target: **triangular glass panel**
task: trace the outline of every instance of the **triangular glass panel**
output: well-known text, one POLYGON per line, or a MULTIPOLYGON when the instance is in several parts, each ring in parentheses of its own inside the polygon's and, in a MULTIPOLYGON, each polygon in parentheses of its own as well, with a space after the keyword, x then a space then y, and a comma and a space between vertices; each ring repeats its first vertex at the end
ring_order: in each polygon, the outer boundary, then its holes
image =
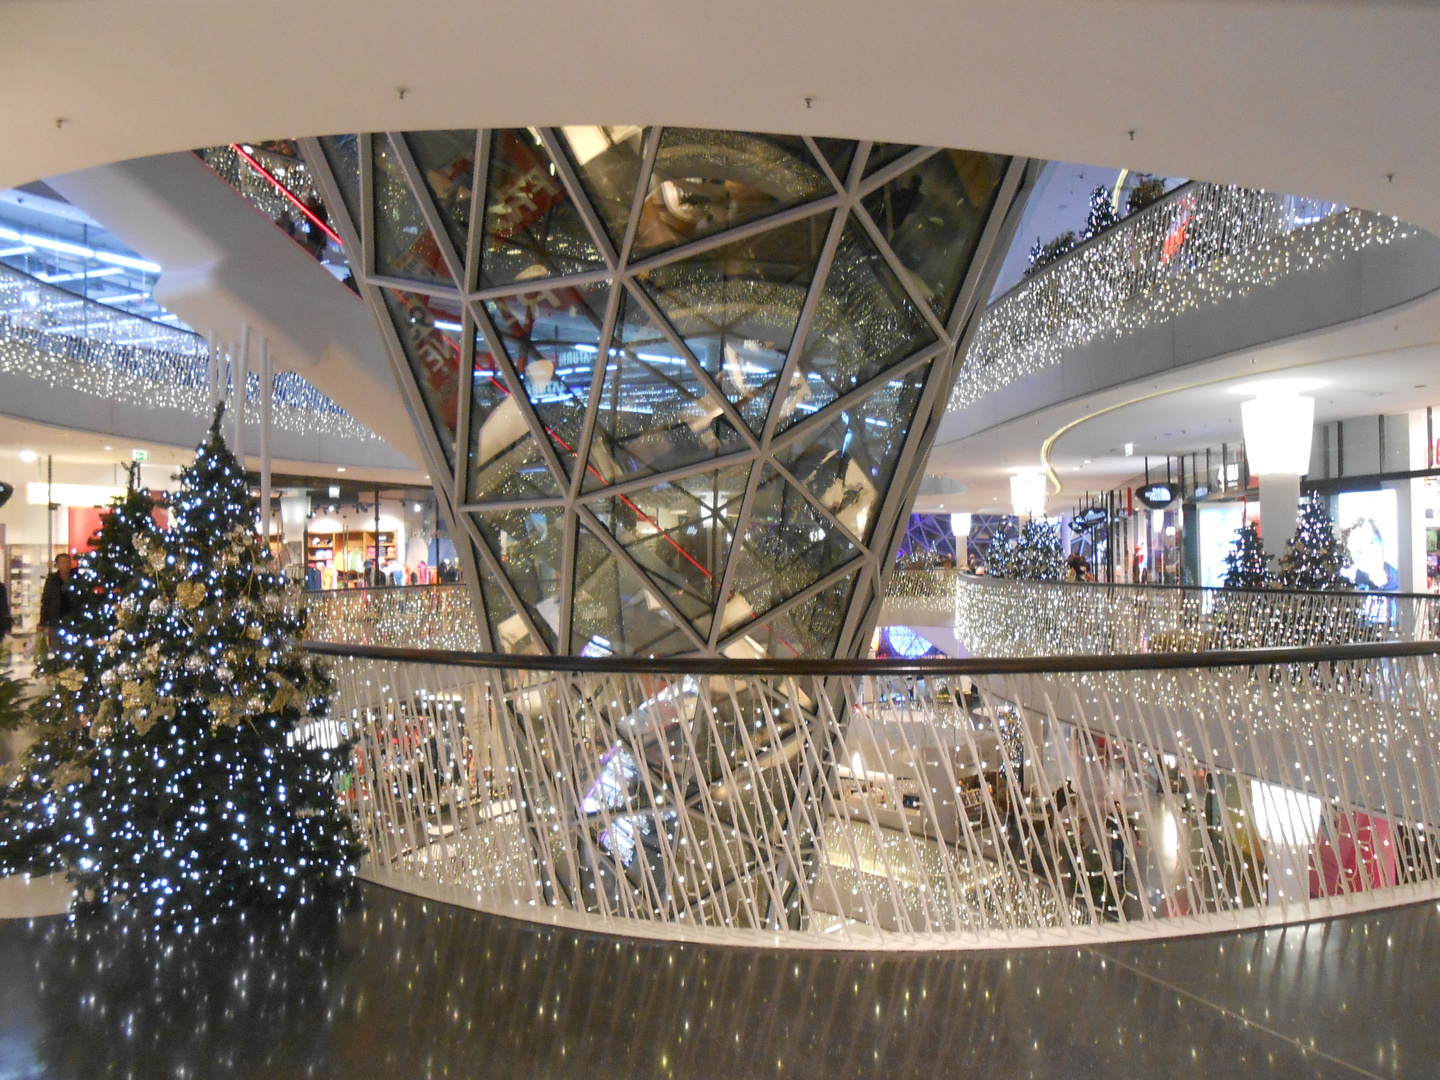
POLYGON ((549 647, 553 651, 559 630, 564 514, 561 508, 518 508, 514 510, 473 512, 472 518, 549 647))
POLYGON ((473 194, 476 130, 436 130, 406 133, 405 139, 456 251, 462 253, 466 250, 473 194))
POLYGON ((657 588, 620 560, 582 523, 578 531, 570 649, 572 655, 608 655, 667 656, 695 649, 692 642, 679 627, 660 600, 657 588))
POLYGON ((916 149, 917 145, 880 142, 876 142, 872 145, 864 167, 863 176, 868 177, 888 165, 898 160, 905 155, 916 149))
POLYGON ((378 134, 372 137, 374 218, 374 251, 376 271, 387 276, 443 285, 458 289, 450 276, 434 234, 426 223, 418 203, 409 187, 399 160, 386 137, 378 134))
POLYGON ((663 131, 634 243, 633 257, 646 256, 832 193, 833 189, 801 137, 689 128, 667 128, 663 131))
POLYGON ((478 550, 475 555, 486 614, 491 633, 492 649, 497 652, 511 653, 538 654, 544 652, 541 644, 536 641, 524 619, 519 615, 498 581, 478 550))
POLYGON ((738 562, 722 619, 724 632, 762 615, 786 599, 799 593, 859 554, 859 549, 824 515, 814 508, 793 485, 767 464, 764 468, 752 505, 750 518, 737 554, 738 562))
POLYGON ((766 618, 748 628, 741 638, 726 648, 725 653, 735 658, 757 658, 763 656, 785 659, 809 659, 832 658, 848 611, 858 570, 776 616, 766 618))
POLYGON ((577 467, 580 438, 599 356, 600 337, 610 283, 547 290, 488 301, 485 306, 520 376, 530 401, 547 432, 558 457, 568 472, 577 467))
POLYGON ((358 231, 362 217, 360 210, 360 180, 359 135, 348 134, 322 137, 319 141, 326 160, 340 190, 341 196, 353 226, 358 231))
POLYGON ((728 554, 734 542, 736 524, 751 466, 747 463, 695 474, 624 495, 599 499, 589 505, 596 516, 703 636, 708 634, 728 554))
POLYGON ((583 484, 585 491, 621 480, 677 468, 746 448, 743 438, 724 416, 720 401, 709 394, 686 360, 657 327, 633 295, 623 296, 601 394, 594 438, 583 484))
POLYGON ((989 216, 1009 159, 1001 155, 948 149, 935 154, 868 196, 863 205, 900 261, 910 271, 940 318, 947 319, 989 216))
POLYGON ((661 266, 637 278, 755 433, 761 432, 833 216, 828 213, 805 219, 661 266))
POLYGON ((462 319, 459 302, 385 287, 380 290, 413 373, 428 414, 448 459, 453 463, 457 430, 460 381, 462 319))
POLYGON ((937 340, 933 331, 862 227, 852 220, 847 226, 814 315, 794 379, 786 391, 777 428, 782 431, 887 368, 937 340))
POLYGON ((910 431, 931 364, 927 362, 876 390, 871 396, 780 450, 775 457, 853 534, 868 544, 878 503, 890 485, 899 456, 910 431))
POLYGON ((470 503, 524 501, 563 495, 562 488, 546 464, 525 415, 524 407, 512 396, 494 357, 489 351, 484 339, 477 332, 475 342, 467 470, 466 501, 470 503))
POLYGON ((482 261, 482 287, 489 287, 566 275, 604 267, 603 259, 537 134, 531 129, 500 129, 491 134, 491 152, 487 184, 484 249, 482 261))
POLYGON ((855 140, 817 137, 813 140, 824 156, 842 185, 846 183, 857 145, 855 140))
POLYGON ((643 164, 646 129, 633 125, 620 126, 567 126, 560 129, 563 144, 582 186, 592 205, 598 213, 616 250, 622 246, 643 164))

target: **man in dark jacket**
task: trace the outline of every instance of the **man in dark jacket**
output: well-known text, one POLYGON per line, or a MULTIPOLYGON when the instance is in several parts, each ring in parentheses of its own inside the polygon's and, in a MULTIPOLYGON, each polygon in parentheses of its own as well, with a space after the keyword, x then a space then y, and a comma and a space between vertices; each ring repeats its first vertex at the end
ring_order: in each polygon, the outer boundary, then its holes
POLYGON ((69 584, 73 566, 72 558, 67 552, 55 556, 53 571, 47 576, 42 589, 37 635, 49 645, 53 631, 63 619, 73 613, 77 605, 75 596, 69 584))

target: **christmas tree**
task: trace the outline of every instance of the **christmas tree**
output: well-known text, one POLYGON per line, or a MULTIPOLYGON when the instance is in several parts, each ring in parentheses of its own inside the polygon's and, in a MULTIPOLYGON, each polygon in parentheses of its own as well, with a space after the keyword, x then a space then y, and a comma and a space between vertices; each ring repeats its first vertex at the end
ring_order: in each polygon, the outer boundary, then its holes
POLYGON ((106 511, 92 550, 78 560, 69 582, 75 609, 56 626, 49 644, 37 660, 36 675, 41 691, 28 708, 26 718, 37 729, 37 739, 21 759, 0 796, 0 867, 9 872, 48 873, 70 865, 83 823, 76 817, 78 789, 90 778, 89 762, 94 748, 91 723, 104 706, 103 671, 120 647, 115 618, 119 603, 142 603, 147 597, 147 569, 135 559, 134 540, 139 534, 159 538, 151 496, 136 488, 133 468, 127 492, 106 511))
POLYGON ((1112 204, 1110 196, 1104 187, 1098 186, 1091 192, 1087 221, 1082 235, 1084 239, 1088 239, 1117 223, 1120 219, 1112 204))
POLYGON ((1254 523, 1245 523, 1238 531, 1230 551, 1225 558, 1227 568, 1223 581, 1225 588, 1264 588, 1273 584, 1273 579, 1268 567, 1269 556, 1264 552, 1262 542, 1254 523))
POLYGON ((1127 214, 1133 214, 1161 198, 1165 194, 1164 179, 1147 173, 1137 173, 1135 177, 1135 185, 1129 193, 1126 206, 1127 214))
POLYGON ((987 560, 987 570, 994 576, 1027 581, 1064 581, 1066 570, 1063 549, 1058 528, 1042 518, 1026 521, 1015 538, 1003 537, 992 542, 987 560))
POLYGON ((255 538, 257 507, 238 462, 219 436, 219 410, 206 441, 181 477, 174 530, 162 537, 137 530, 131 546, 142 586, 114 604, 115 622, 97 678, 103 693, 89 731, 95 744, 87 759, 90 776, 76 788, 76 815, 86 826, 76 839, 71 876, 91 905, 122 900, 166 917, 207 915, 236 904, 304 902, 307 895, 346 887, 358 852, 351 826, 337 805, 333 781, 349 748, 317 746, 312 725, 326 716, 331 678, 299 645, 305 618, 255 538))
POLYGON ((1302 505, 1295 535, 1289 542, 1280 560, 1280 581, 1285 587, 1306 590, 1337 591, 1352 589, 1354 585, 1340 573, 1351 560, 1342 538, 1338 536, 1321 500, 1312 498, 1302 505))
POLYGON ((1047 243, 1042 243, 1038 238, 1029 253, 1027 266, 1022 274, 1027 277, 1050 263, 1055 261, 1075 247, 1079 239, 1073 230, 1069 230, 1047 243))

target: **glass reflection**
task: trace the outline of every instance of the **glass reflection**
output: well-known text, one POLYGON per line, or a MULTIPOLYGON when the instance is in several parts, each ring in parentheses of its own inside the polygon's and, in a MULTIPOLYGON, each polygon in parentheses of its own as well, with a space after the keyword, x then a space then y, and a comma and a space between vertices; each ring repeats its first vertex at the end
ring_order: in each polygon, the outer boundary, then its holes
POLYGON ((891 381, 868 398, 778 452, 776 457, 852 534, 868 544, 874 525, 874 512, 881 495, 889 487, 931 366, 928 362, 898 379, 891 381))
POLYGON ((360 210, 360 156, 358 135, 347 134, 322 137, 319 141, 325 157, 340 190, 341 196, 352 223, 359 222, 362 217, 360 210))
POLYGON ((665 128, 645 199, 634 247, 636 256, 657 252, 834 192, 801 137, 687 128, 665 128))
MULTIPOLYGON (((513 510, 473 512, 472 518, 545 640, 546 648, 554 650, 559 632, 561 563, 565 512, 561 509, 518 508, 513 510)), ((507 636, 502 625, 500 635, 503 641, 507 636)), ((520 651, 518 647, 505 651, 520 651)))
POLYGON ((724 614, 723 627, 726 632, 750 618, 762 617, 771 608, 808 587, 859 554, 859 549, 835 529, 782 475, 766 465, 753 501, 750 523, 743 536, 733 587, 724 614))
POLYGON ((777 430, 783 430, 937 339, 934 333, 878 250, 860 226, 853 221, 847 224, 800 358, 797 382, 787 389, 777 430))
POLYGON ((712 249, 644 273, 638 278, 691 350, 756 434, 760 434, 833 216, 827 213, 712 249))
POLYGON ((594 501, 590 508, 641 567, 661 587, 702 636, 709 632, 720 580, 735 534, 735 528, 750 469, 748 463, 710 472, 700 473, 627 494, 594 501))
POLYGON ((629 126, 567 126, 560 129, 563 143, 587 196, 603 221, 608 234, 617 251, 622 246, 642 168, 647 129, 629 126))
POLYGON ((430 418, 435 427, 446 455, 453 462, 458 419, 462 320, 459 302, 390 288, 382 288, 382 294, 430 418))
POLYGON ((378 135, 372 138, 374 201, 374 245, 376 270, 383 275, 425 282, 454 286, 433 233, 425 222, 419 206, 405 179, 401 165, 387 138, 378 135))
POLYGON ((586 490, 622 479, 680 467, 746 447, 742 438, 723 413, 721 403, 706 390, 680 351, 673 346, 634 296, 624 295, 602 389, 595 434, 584 484, 586 490))
POLYGON ((785 659, 834 655, 857 575, 853 573, 777 616, 765 618, 747 630, 740 643, 743 648, 728 650, 733 657, 753 654, 785 659))
POLYGON ((818 137, 813 140, 824 156, 842 185, 847 181, 858 143, 854 140, 818 137))
POLYGON ((488 301, 486 307, 562 465, 572 473, 578 464, 583 423, 599 358, 600 337, 610 285, 604 282, 587 286, 567 286, 488 301))
POLYGON ((561 496, 562 490, 544 461, 523 410, 513 398, 493 355, 486 346, 483 338, 476 333, 471 392, 470 434, 467 480, 467 503, 522 500, 561 496))
POLYGON ((481 282, 483 288, 574 273, 602 267, 603 261, 534 129, 501 129, 492 133, 486 202, 485 235, 481 282))
POLYGON ((946 149, 935 154, 869 196, 863 205, 903 265, 912 273, 938 315, 947 319, 995 199, 1008 159, 998 155, 946 149))
POLYGON ((465 252, 471 210, 476 134, 475 130, 441 130, 409 133, 405 136, 406 142, 424 179, 429 193, 445 225, 447 233, 457 252, 465 252))
POLYGON ((874 142, 866 159, 863 176, 868 177, 912 151, 917 149, 917 145, 882 142, 874 142))
POLYGON ((571 654, 665 656, 693 649, 690 639, 679 629, 660 600, 656 588, 615 557, 604 544, 582 525, 578 536, 570 650, 571 654))

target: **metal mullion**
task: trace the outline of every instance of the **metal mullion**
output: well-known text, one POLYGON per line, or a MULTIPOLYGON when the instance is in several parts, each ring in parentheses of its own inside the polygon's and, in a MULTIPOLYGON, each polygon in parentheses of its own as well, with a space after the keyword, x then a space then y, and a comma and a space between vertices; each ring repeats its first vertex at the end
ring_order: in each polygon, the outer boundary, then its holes
POLYGON ((863 178, 864 167, 867 163, 874 142, 870 140, 859 140, 856 147, 844 185, 847 193, 853 202, 860 183, 863 178))
POLYGON ((751 468, 746 482, 746 486, 736 518, 731 549, 725 561, 725 568, 716 589, 716 604, 707 641, 707 652, 716 653, 723 630, 723 617, 729 594, 744 550, 744 538, 749 525, 755 493, 758 487, 760 477, 764 470, 763 459, 757 459, 751 468))
POLYGON ((640 171, 619 253, 619 264, 623 267, 628 263, 632 250, 644 204, 648 194, 649 181, 657 158, 662 129, 661 125, 655 125, 648 130, 643 151, 640 171))
POLYGON ((362 245, 360 241, 360 223, 353 220, 319 139, 315 137, 308 137, 298 140, 306 166, 313 177, 330 214, 331 219, 338 227, 349 261, 354 262, 352 255, 359 255, 362 245))
POLYGON ((561 556, 559 625, 557 631, 557 651, 564 655, 571 653, 572 635, 573 603, 575 588, 577 527, 575 507, 567 505, 563 518, 561 556))
POLYGON ((867 590, 872 590, 878 576, 876 561, 872 559, 859 572, 851 601, 847 608, 840 635, 836 643, 836 656, 849 656, 854 652, 856 643, 854 639, 862 614, 875 602, 873 592, 864 603, 859 602, 859 598, 866 595, 867 590))
POLYGON ((793 223, 839 209, 846 205, 846 196, 833 193, 730 228, 712 233, 632 263, 625 271, 628 276, 640 276, 659 268, 793 223))
POLYGON ((559 508, 567 505, 567 500, 562 496, 545 497, 515 500, 487 501, 460 504, 459 510, 465 512, 502 512, 520 509, 559 508))
POLYGON ((705 645, 686 617, 682 614, 664 590, 660 587, 645 573, 608 529, 598 520, 588 506, 582 504, 576 507, 576 512, 588 528, 619 562, 627 566, 648 584, 678 627, 698 650, 704 651, 705 645))
MULTIPOLYGON (((852 573, 863 563, 865 557, 861 556, 844 563, 804 589, 744 623, 737 629, 723 637, 718 647, 722 650, 745 636, 748 630, 757 625, 762 625, 784 614, 797 605, 812 598, 852 573)), ((716 623, 721 622, 717 616, 716 623)))
POLYGON ((469 225, 465 258, 466 262, 463 289, 469 297, 475 289, 481 272, 485 242, 484 224, 487 214, 486 194, 488 185, 490 134, 488 129, 481 128, 476 131, 476 139, 469 225))
POLYGON ((502 341, 485 313, 476 305, 470 305, 472 313, 511 394, 525 421, 544 463, 550 468, 558 486, 562 486, 568 479, 559 461, 544 425, 535 411, 522 382, 502 341))
POLYGON ((1014 156, 1001 180, 995 199, 949 314, 946 338, 955 341, 972 315, 981 293, 981 287, 987 279, 992 281, 1002 268, 1003 259, 992 259, 992 253, 1001 248, 1008 250, 1010 240, 1018 229, 1029 196, 1021 198, 1023 183, 1031 160, 1014 156))
POLYGON ((542 279, 530 279, 469 290, 464 297, 469 301, 477 303, 514 296, 528 296, 536 293, 571 287, 577 288, 610 280, 615 272, 607 268, 564 275, 548 276, 542 279))
POLYGON ((917 287, 919 283, 912 271, 902 263, 876 225, 863 205, 857 204, 852 212, 902 286, 906 294, 938 338, 948 342, 949 335, 946 328, 934 311, 930 299, 922 294, 917 287))
POLYGON ((749 426, 723 392, 708 371, 704 369, 687 344, 670 323, 668 319, 640 285, 632 280, 626 279, 628 292, 640 305, 669 343, 685 361, 693 376, 709 396, 713 396, 725 417, 753 450, 759 450, 759 444, 749 426))
POLYGON ((589 456, 607 369, 610 361, 611 345, 620 304, 624 291, 617 278, 609 279, 610 285, 596 355, 596 363, 587 397, 580 437, 574 451, 576 458, 575 467, 568 491, 568 499, 573 502, 582 494, 584 476, 588 468, 589 456))
POLYGON ((463 294, 465 290, 465 261, 455 249, 445 223, 435 206, 424 178, 402 133, 393 131, 386 133, 403 175, 420 212, 435 241, 457 290, 463 294))
POLYGON ((785 361, 777 377, 776 388, 771 400, 761 438, 761 446, 768 450, 777 425, 808 337, 815 312, 824 293, 826 284, 847 223, 849 202, 843 200, 831 220, 829 231, 813 272, 812 280, 795 327, 785 361))
POLYGON ((870 558, 873 554, 867 543, 846 527, 824 503, 810 491, 809 487, 801 482, 777 459, 773 458, 765 462, 788 482, 817 512, 821 513, 828 524, 833 525, 840 534, 857 548, 863 557, 870 558))
POLYGON ((460 305, 464 302, 464 294, 458 291, 453 283, 448 284, 401 278, 378 273, 371 273, 366 275, 367 282, 373 285, 416 294, 448 300, 460 305))
POLYGON ((805 145, 817 162, 826 177, 838 193, 845 194, 846 190, 844 179, 839 176, 826 156, 812 137, 807 135, 801 137, 805 145))
POLYGON ((696 475, 717 471, 756 459, 756 451, 747 449, 736 453, 728 454, 649 474, 586 492, 579 496, 581 502, 588 503, 607 498, 632 494, 696 475))
POLYGON ((374 253, 372 249, 375 235, 374 214, 373 151, 373 138, 372 134, 361 132, 358 137, 357 161, 359 174, 360 221, 355 223, 359 227, 360 237, 359 253, 361 262, 359 279, 368 283, 375 273, 374 253))
POLYGON ((857 199, 867 196, 939 152, 940 148, 936 147, 920 146, 867 176, 862 177, 857 186, 857 199))
POLYGON ((456 439, 454 473, 453 478, 456 504, 462 502, 468 493, 470 429, 473 395, 474 369, 474 332, 473 317, 467 304, 462 309, 462 328, 456 439))
POLYGON ((594 209, 572 168, 568 157, 563 151, 552 128, 536 128, 538 135, 555 168, 559 178, 586 227, 592 235, 592 240, 611 271, 618 269, 618 255, 599 216, 594 209))
MULTIPOLYGON (((890 383, 903 377, 924 364, 934 360, 949 347, 942 341, 931 343, 898 363, 886 368, 855 388, 841 395, 771 438, 768 448, 773 454, 829 423, 841 412, 847 411, 890 383)), ((919 404, 923 403, 923 394, 921 403, 917 403, 916 417, 920 414, 919 404)))
MULTIPOLYGON (((549 652, 545 639, 534 622, 528 607, 520 598, 512 583, 501 567, 497 558, 469 514, 458 515, 461 528, 480 552, 482 560, 511 605, 515 613, 521 617, 532 638, 541 649, 549 652)), ((483 605, 483 591, 477 578, 472 596, 480 596, 487 623, 489 612, 483 605)), ((491 646, 498 649, 499 643, 491 639, 491 646)))

